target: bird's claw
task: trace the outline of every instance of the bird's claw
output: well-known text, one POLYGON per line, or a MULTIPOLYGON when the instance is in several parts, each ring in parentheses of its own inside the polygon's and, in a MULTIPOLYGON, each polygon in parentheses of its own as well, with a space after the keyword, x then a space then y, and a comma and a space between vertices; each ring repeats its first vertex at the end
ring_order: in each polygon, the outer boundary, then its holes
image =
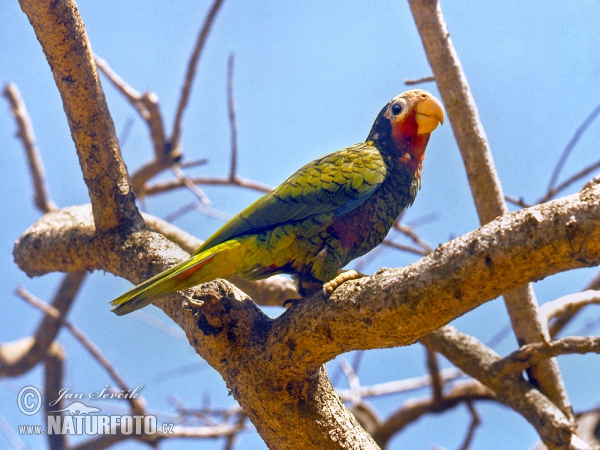
POLYGON ((341 272, 333 279, 323 285, 323 295, 327 300, 337 288, 341 285, 347 281, 358 279, 367 276, 355 270, 348 270, 341 272))

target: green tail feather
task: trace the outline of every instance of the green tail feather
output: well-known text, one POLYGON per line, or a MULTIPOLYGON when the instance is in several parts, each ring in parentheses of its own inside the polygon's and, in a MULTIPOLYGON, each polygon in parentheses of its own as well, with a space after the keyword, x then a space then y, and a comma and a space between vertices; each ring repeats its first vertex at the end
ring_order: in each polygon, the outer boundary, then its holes
POLYGON ((250 236, 230 240, 215 246, 191 257, 185 261, 149 279, 112 301, 112 311, 118 315, 124 315, 148 305, 161 297, 171 293, 187 289, 201 283, 207 282, 219 278, 226 278, 236 273, 244 272, 255 263, 251 257, 256 251, 254 243, 256 237, 250 236))
POLYGON ((195 285, 203 281, 201 276, 192 276, 197 272, 206 264, 210 262, 215 255, 215 251, 207 251, 193 257, 151 278, 115 299, 110 303, 114 307, 112 311, 120 316, 144 307, 161 297, 170 293, 186 289, 195 285))

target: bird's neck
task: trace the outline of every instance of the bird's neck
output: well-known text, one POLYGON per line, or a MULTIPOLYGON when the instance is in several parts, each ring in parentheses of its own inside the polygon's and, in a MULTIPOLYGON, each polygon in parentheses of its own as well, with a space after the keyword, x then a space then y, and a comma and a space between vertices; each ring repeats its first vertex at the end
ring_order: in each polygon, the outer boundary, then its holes
POLYGON ((416 177, 420 177, 423 162, 425 158, 425 151, 430 135, 426 134, 419 135, 417 132, 417 126, 416 121, 406 120, 399 124, 392 126, 389 120, 383 119, 375 122, 367 138, 367 142, 372 142, 389 161, 393 167, 402 166, 407 167, 416 177))

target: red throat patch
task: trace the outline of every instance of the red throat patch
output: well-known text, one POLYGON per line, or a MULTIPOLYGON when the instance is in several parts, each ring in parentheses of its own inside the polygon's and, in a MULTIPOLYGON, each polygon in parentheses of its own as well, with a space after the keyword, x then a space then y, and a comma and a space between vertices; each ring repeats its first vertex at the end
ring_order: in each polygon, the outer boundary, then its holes
POLYGON ((430 134, 418 135, 418 125, 416 121, 416 112, 412 111, 403 119, 396 122, 392 122, 392 137, 397 149, 397 160, 402 164, 409 167, 412 171, 418 174, 422 167, 422 163, 425 158, 425 151, 430 135, 430 134))

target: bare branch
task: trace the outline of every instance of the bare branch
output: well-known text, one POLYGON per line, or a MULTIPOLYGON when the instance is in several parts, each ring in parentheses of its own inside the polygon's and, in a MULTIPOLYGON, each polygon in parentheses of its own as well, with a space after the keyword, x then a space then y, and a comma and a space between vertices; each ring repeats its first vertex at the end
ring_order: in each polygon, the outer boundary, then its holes
POLYGON ((472 418, 469 427, 467 434, 463 443, 460 448, 460 450, 467 450, 470 446, 474 436, 476 428, 482 422, 474 406, 472 401, 467 401, 466 403, 472 418))
POLYGON ((506 201, 515 205, 518 206, 525 208, 533 206, 525 202, 523 198, 519 198, 517 199, 511 196, 507 195, 504 196, 504 197, 506 201))
MULTIPOLYGON (((380 396, 407 392, 431 386, 432 380, 430 375, 423 375, 423 376, 401 380, 394 381, 368 386, 360 386, 358 392, 361 398, 375 397, 380 396)), ((440 370, 440 378, 443 383, 454 380, 460 377, 464 377, 464 373, 460 369, 454 368, 440 370)), ((350 390, 336 389, 338 393, 343 400, 348 401, 352 398, 350 390)))
POLYGON ((514 374, 503 376, 495 376, 490 369, 501 359, 498 355, 473 337, 461 333, 449 326, 445 326, 425 337, 421 340, 442 354, 458 367, 494 391, 498 399, 519 413, 532 424, 546 445, 551 448, 570 448, 571 442, 579 438, 573 431, 570 419, 563 414, 550 400, 518 374, 514 374))
POLYGON ((399 221, 394 222, 394 228, 407 236, 417 245, 423 248, 426 254, 430 253, 433 249, 431 245, 427 242, 418 236, 418 234, 414 231, 413 227, 399 221))
MULTIPOLYGON (((219 185, 236 186, 251 189, 259 192, 266 193, 270 192, 273 188, 271 186, 236 176, 233 181, 228 177, 200 177, 190 178, 191 182, 198 185, 219 185)), ((181 180, 168 181, 170 182, 157 183, 149 187, 144 191, 146 195, 154 195, 170 191, 179 188, 186 187, 185 183, 181 180)))
POLYGON ((545 343, 539 343, 529 344, 512 353, 503 359, 493 364, 490 368, 494 376, 502 377, 510 374, 519 373, 542 360, 559 355, 572 354, 600 353, 600 336, 591 337, 575 336, 571 336, 545 343))
POLYGON ((165 216, 165 220, 171 222, 181 217, 190 212, 195 211, 207 217, 213 218, 223 222, 225 222, 233 216, 229 213, 215 209, 209 206, 206 206, 196 201, 193 201, 182 206, 178 208, 174 211, 165 216))
POLYGON ((237 161, 238 157, 237 134, 237 128, 235 114, 235 103, 233 93, 233 79, 234 55, 230 54, 228 61, 227 84, 227 93, 228 103, 229 121, 231 132, 231 164, 229 178, 233 183, 237 176, 237 161))
POLYGON ((349 387, 349 400, 354 404, 358 404, 362 402, 360 395, 360 384, 359 379, 357 375, 351 365, 344 359, 340 359, 340 366, 347 379, 349 387))
MULTIPOLYGON (((430 64, 447 111, 463 160, 472 194, 481 224, 485 224, 508 211, 498 175, 495 169, 491 151, 466 78, 455 50, 438 1, 434 0, 408 0, 430 64)), ((538 305, 532 285, 526 284, 504 294, 505 302, 517 340, 521 345, 549 339, 546 323, 542 322, 537 315, 538 305)), ((572 420, 573 415, 556 360, 546 360, 530 368, 530 375, 544 393, 572 420)))
POLYGON ((181 128, 181 124, 184 112, 187 106, 190 97, 192 85, 194 80, 199 59, 217 14, 224 0, 215 0, 212 5, 206 17, 203 25, 198 36, 196 44, 189 61, 183 87, 174 122, 174 126, 170 141, 171 148, 176 149, 180 147, 181 128))
POLYGON ((564 190, 570 186, 574 183, 578 181, 600 168, 600 160, 599 160, 576 173, 570 177, 562 183, 554 188, 548 191, 546 195, 539 200, 538 203, 546 202, 552 198, 558 193, 564 190))
MULTIPOLYGON (((238 413, 238 419, 234 426, 239 428, 239 432, 245 429, 245 422, 247 421, 248 417, 246 413, 242 411, 242 412, 238 413)), ((232 433, 227 437, 225 445, 223 450, 232 450, 235 446, 235 442, 237 437, 239 433, 232 433)))
MULTIPOLYGON (((54 415, 61 415, 64 413, 56 411, 64 408, 64 402, 58 392, 64 387, 64 352, 58 341, 54 341, 48 351, 45 358, 44 373, 44 398, 49 399, 61 399, 51 407, 48 401, 44 402, 44 410, 46 417, 54 415)), ((51 450, 60 450, 68 448, 67 441, 67 435, 60 433, 47 433, 48 442, 51 450)))
POLYGON ((551 322, 553 319, 557 319, 550 325, 550 332, 553 337, 570 321, 581 308, 590 304, 600 304, 600 291, 594 290, 587 290, 583 292, 567 295, 553 301, 546 303, 540 307, 540 314, 546 318, 547 322, 551 322))
POLYGON ((415 421, 427 414, 437 414, 451 409, 463 403, 467 403, 476 400, 496 400, 492 391, 476 381, 469 381, 462 383, 457 383, 450 392, 445 395, 442 403, 437 403, 430 397, 412 399, 407 402, 399 409, 387 418, 373 434, 376 441, 382 448, 396 434, 415 421))
POLYGON ((429 253, 425 250, 406 245, 401 244, 393 241, 389 239, 385 239, 382 243, 384 245, 401 251, 405 251, 411 253, 421 256, 425 256, 429 253))
POLYGON ((3 434, 11 446, 15 449, 26 449, 27 447, 20 437, 16 431, 0 412, 0 430, 3 434))
POLYGON ((587 129, 600 114, 600 103, 586 118, 577 129, 565 148, 553 172, 548 186, 547 193, 545 198, 551 198, 553 194, 553 191, 556 192, 555 186, 561 171, 567 159, 581 137, 587 129))
MULTIPOLYGON (((269 319, 238 290, 225 282, 213 281, 181 293, 174 293, 156 302, 186 333, 195 350, 223 375, 234 396, 245 409, 266 443, 275 446, 284 436, 291 442, 329 442, 333 439, 346 439, 350 429, 356 430, 356 421, 342 405, 321 368, 323 363, 346 351, 410 344, 456 317, 514 287, 561 271, 600 263, 600 185, 596 184, 577 194, 506 215, 477 230, 436 248, 432 254, 405 268, 381 270, 373 276, 345 283, 336 290, 327 302, 318 296, 297 303, 276 319, 269 319), (315 420, 330 423, 323 432, 314 427, 315 420), (301 411, 285 406, 303 401, 301 411), (230 367, 244 367, 244 371, 230 371, 230 367), (294 420, 296 427, 285 426, 294 420), (336 429, 334 438, 328 433, 336 429)), ((127 237, 95 234, 89 215, 83 208, 69 208, 46 214, 23 235, 16 244, 15 259, 21 268, 31 274, 77 268, 99 268, 139 282, 188 257, 186 253, 160 236, 147 231, 134 232, 127 237)), ((534 411, 541 422, 534 424, 546 442, 566 443, 572 438, 570 424, 558 410, 527 382, 523 381, 530 391, 514 392, 512 377, 492 386, 503 395, 518 395, 526 405, 511 404, 529 420, 534 411), (545 405, 541 412, 533 406, 538 400, 545 405)), ((369 437, 363 434, 352 438, 365 448, 374 447, 369 437)))
POLYGON ((191 180, 185 175, 178 164, 174 164, 172 167, 173 172, 176 176, 179 181, 198 198, 203 205, 207 206, 211 205, 211 202, 207 195, 191 180))
POLYGON ((405 79, 405 84, 408 85, 415 85, 424 83, 428 82, 432 82, 436 80, 434 76, 425 76, 427 77, 423 77, 415 79, 405 79))
MULTIPOLYGON (((158 98, 156 94, 152 92, 140 93, 124 81, 109 65, 105 60, 95 55, 95 61, 97 66, 113 84, 127 99, 148 125, 154 147, 155 161, 165 163, 163 169, 167 167, 166 163, 170 163, 174 159, 174 155, 168 155, 165 151, 166 140, 165 136, 163 116, 160 110, 158 98)), ((139 179, 137 183, 143 185, 149 177, 144 180, 139 179)), ((133 182, 134 190, 136 186, 136 182, 133 182)), ((134 179, 136 174, 133 174, 134 179)))
POLYGON ((20 0, 21 7, 26 14, 46 55, 61 97, 76 148, 85 181, 90 197, 97 230, 103 232, 119 227, 141 228, 143 224, 136 206, 127 171, 121 156, 114 127, 99 80, 90 45, 80 16, 74 0, 20 0))
MULTIPOLYGON (((100 364, 107 372, 121 390, 130 392, 130 390, 125 382, 114 367, 102 353, 85 335, 81 330, 70 323, 62 316, 61 312, 51 305, 45 303, 34 296, 22 288, 18 288, 18 295, 33 306, 39 309, 66 328, 100 364)), ((133 411, 139 415, 144 415, 144 410, 143 403, 139 400, 128 396, 127 400, 130 404, 133 411)))
MULTIPOLYGON (((61 323, 49 316, 45 315, 39 325, 34 335, 17 341, 0 345, 0 376, 17 376, 27 372, 46 357, 51 346, 61 327, 61 323)), ((67 314, 86 276, 86 271, 74 271, 65 275, 52 301, 52 306, 64 316, 67 314)))
POLYGON ((43 214, 57 208, 56 204, 50 199, 45 179, 45 172, 40 153, 36 145, 33 127, 24 102, 21 97, 17 86, 13 84, 6 84, 3 94, 10 104, 11 110, 17 124, 17 135, 22 142, 26 155, 34 187, 34 202, 37 207, 43 214))
POLYGON ((427 366, 431 378, 432 396, 434 404, 441 404, 443 400, 443 385, 440 373, 440 370, 436 352, 425 345, 427 366))

